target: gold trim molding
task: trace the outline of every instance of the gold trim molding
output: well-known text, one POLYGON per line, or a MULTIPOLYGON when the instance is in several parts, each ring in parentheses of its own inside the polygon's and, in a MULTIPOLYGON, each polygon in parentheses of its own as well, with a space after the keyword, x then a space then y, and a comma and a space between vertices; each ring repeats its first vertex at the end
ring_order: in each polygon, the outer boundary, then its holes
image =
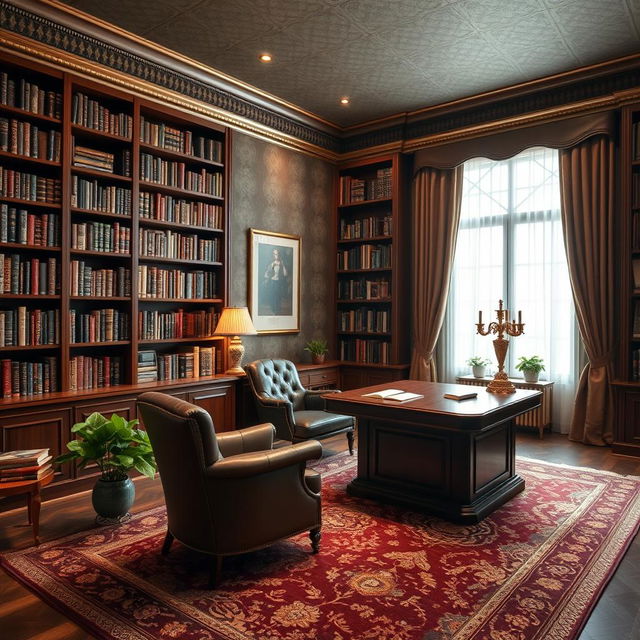
POLYGON ((152 83, 87 60, 75 55, 0 28, 0 49, 17 56, 39 62, 60 71, 66 71, 81 77, 119 88, 130 93, 134 93, 149 99, 209 118, 220 124, 272 143, 335 163, 339 161, 339 155, 332 151, 306 142, 220 108, 152 83))

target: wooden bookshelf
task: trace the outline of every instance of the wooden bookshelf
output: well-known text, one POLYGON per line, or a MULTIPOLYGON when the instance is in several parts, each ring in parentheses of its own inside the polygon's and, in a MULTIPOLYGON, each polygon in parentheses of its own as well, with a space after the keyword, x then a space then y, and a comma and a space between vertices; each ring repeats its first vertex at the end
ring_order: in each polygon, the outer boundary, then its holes
POLYGON ((406 200, 405 196, 407 163, 402 154, 390 154, 345 164, 339 167, 336 215, 337 277, 336 306, 337 354, 343 364, 342 384, 345 389, 399 379, 408 372, 408 331, 406 315, 409 304, 407 287, 408 265, 406 200))
POLYGON ((616 378, 613 385, 615 390, 616 414, 614 421, 614 439, 612 450, 619 454, 640 456, 640 358, 640 103, 625 106, 621 111, 620 142, 620 220, 618 230, 620 253, 619 289, 621 293, 618 322, 619 326, 619 351, 616 378))
MULTIPOLYGON (((14 209, 13 219, 48 229, 36 216, 58 216, 59 238, 45 245, 14 235, 0 241, 0 255, 16 255, 15 264, 56 261, 55 293, 34 293, 14 290, 10 279, 7 291, 0 291, 0 311, 4 326, 5 312, 22 309, 21 314, 56 312, 59 337, 54 344, 5 344, 6 332, 0 342, 0 375, 5 361, 36 362, 47 358, 47 370, 55 364, 55 387, 21 396, 14 388, 0 389, 0 422, 4 435, 3 446, 10 449, 48 447, 55 456, 72 436, 70 426, 93 411, 117 412, 131 419, 136 418, 135 397, 143 390, 160 389, 200 405, 212 413, 218 431, 234 427, 234 379, 215 373, 226 370, 226 339, 210 335, 227 297, 229 132, 227 128, 200 117, 172 109, 113 87, 1 52, 0 78, 14 83, 11 90, 0 94, 0 103, 28 88, 35 109, 44 102, 37 90, 47 91, 57 114, 33 112, 17 104, 0 104, 0 118, 29 123, 23 131, 32 131, 32 127, 59 132, 60 160, 19 155, 0 149, 0 167, 44 178, 59 182, 59 201, 33 200, 0 190, 0 214, 14 209), (216 366, 211 375, 159 381, 138 382, 138 351, 157 351, 158 357, 206 346, 215 348, 216 366), (184 163, 188 171, 213 173, 219 192, 210 193, 141 181, 141 152, 172 162, 184 163), (181 336, 140 339, 142 316, 152 313, 208 318, 209 333, 200 337, 181 336), (130 280, 126 295, 79 295, 72 288, 72 263, 81 263, 98 279, 106 276, 101 270, 128 270, 130 280), (167 193, 190 215, 192 211, 215 207, 215 225, 189 224, 183 218, 163 219, 164 214, 140 214, 140 192, 167 193), (175 270, 192 279, 194 288, 156 298, 139 296, 141 284, 138 271, 144 269, 175 270), (149 144, 140 137, 144 119, 195 142, 196 153, 149 144), (183 238, 188 235, 199 254, 164 253, 163 244, 154 245, 152 255, 140 256, 139 234, 143 228, 172 238, 180 249, 192 247, 183 238), (119 326, 129 332, 101 342, 88 328, 103 327, 116 311, 128 319, 119 326), (73 358, 102 361, 100 372, 74 387, 71 374, 79 372, 73 358), (119 357, 120 379, 105 387, 107 375, 112 375, 114 359, 119 357), (208 256, 217 247, 216 261, 197 259, 204 249, 208 256), (198 157, 198 144, 206 152, 215 148, 216 157, 198 157), (71 342, 71 310, 76 313, 75 342, 71 342), (209 282, 215 273, 215 286, 201 290, 200 279, 209 282), (78 317, 84 322, 79 336, 78 317), (79 161, 93 166, 75 166, 79 161)), ((59 476, 68 483, 82 475, 68 465, 59 476)), ((39 374, 24 367, 21 376, 39 374)))

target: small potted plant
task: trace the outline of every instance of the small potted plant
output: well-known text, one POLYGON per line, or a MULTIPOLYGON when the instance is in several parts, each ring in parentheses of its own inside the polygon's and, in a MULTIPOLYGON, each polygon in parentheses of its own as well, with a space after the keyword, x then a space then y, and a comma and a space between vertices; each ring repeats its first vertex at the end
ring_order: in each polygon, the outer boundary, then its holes
POLYGON ((523 373, 525 381, 530 383, 534 383, 538 382, 539 373, 545 370, 543 359, 536 355, 529 357, 521 356, 515 366, 517 370, 523 373))
POLYGON ((128 420, 114 413, 110 419, 95 411, 85 421, 75 424, 70 431, 80 436, 67 444, 69 452, 56 458, 55 463, 60 464, 73 460, 79 460, 78 468, 83 468, 90 462, 95 461, 101 474, 93 489, 92 502, 98 517, 98 522, 123 522, 135 498, 135 487, 129 476, 129 470, 135 469, 149 478, 154 478, 157 467, 147 432, 136 427, 138 420, 128 420))
POLYGON ((474 356, 467 361, 467 364, 472 367, 472 371, 475 378, 485 378, 486 368, 491 362, 487 359, 483 358, 479 356, 474 356))
POLYGON ((326 340, 319 339, 310 341, 306 343, 305 351, 311 352, 312 360, 313 364, 321 364, 325 361, 325 357, 328 352, 328 348, 326 340))

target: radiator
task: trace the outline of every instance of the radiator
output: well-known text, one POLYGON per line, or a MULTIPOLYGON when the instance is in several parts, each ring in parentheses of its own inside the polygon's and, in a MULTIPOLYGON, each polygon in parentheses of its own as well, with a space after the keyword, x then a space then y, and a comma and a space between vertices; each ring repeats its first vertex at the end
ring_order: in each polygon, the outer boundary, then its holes
MULTIPOLYGON (((528 383, 519 379, 510 379, 517 389, 537 390, 542 392, 541 402, 540 406, 516 417, 515 421, 516 425, 538 429, 540 438, 543 438, 545 428, 551 427, 552 419, 553 395, 553 382, 548 382, 528 383)), ((456 378, 456 383, 471 386, 488 386, 492 378, 488 377, 482 378, 476 378, 472 376, 462 376, 456 378)))

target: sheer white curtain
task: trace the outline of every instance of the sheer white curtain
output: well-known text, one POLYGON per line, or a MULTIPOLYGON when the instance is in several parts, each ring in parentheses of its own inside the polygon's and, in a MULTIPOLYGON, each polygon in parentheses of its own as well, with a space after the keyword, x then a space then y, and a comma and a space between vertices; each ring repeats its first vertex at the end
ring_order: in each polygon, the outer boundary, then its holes
POLYGON ((466 361, 475 354, 490 359, 492 374, 497 367, 491 336, 481 337, 475 332, 478 310, 482 309, 484 322, 493 321, 499 298, 514 314, 521 309, 526 333, 511 340, 505 368, 511 377, 523 377, 514 367, 519 356, 540 355, 544 360, 546 369, 539 379, 555 381, 553 427, 567 433, 575 392, 580 348, 561 227, 558 152, 547 148, 533 148, 505 161, 494 161, 483 158, 465 162, 461 215, 451 286, 441 345, 444 357, 444 380, 454 381, 455 376, 471 373, 466 361))

